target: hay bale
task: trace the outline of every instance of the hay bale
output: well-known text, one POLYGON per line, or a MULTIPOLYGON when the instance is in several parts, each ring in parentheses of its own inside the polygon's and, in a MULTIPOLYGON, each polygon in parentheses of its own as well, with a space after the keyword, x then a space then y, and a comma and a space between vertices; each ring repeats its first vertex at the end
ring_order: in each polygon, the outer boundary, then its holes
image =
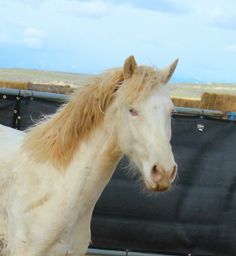
POLYGON ((0 87, 3 88, 18 89, 24 90, 28 90, 29 88, 29 82, 24 82, 8 81, 0 80, 0 87))
POLYGON ((63 94, 67 94, 73 92, 73 87, 72 89, 70 85, 60 85, 44 83, 37 83, 25 82, 7 81, 1 81, 0 79, 0 88, 18 89, 21 90, 30 90, 37 91, 54 93, 63 94))
POLYGON ((45 92, 55 93, 62 94, 67 94, 73 92, 73 87, 72 89, 70 85, 61 85, 49 84, 45 83, 45 84, 34 83, 30 83, 29 85, 29 89, 31 90, 45 92))
POLYGON ((203 109, 218 110, 226 112, 231 111, 236 111, 236 95, 220 94, 204 92, 201 98, 201 101, 200 108, 203 109))
POLYGON ((201 103, 200 99, 194 98, 184 98, 172 97, 172 100, 175 106, 178 107, 194 108, 198 108, 200 107, 200 103, 201 103))
POLYGON ((236 95, 221 94, 205 92, 204 94, 203 92, 201 99, 193 98, 184 98, 172 97, 173 102, 175 106, 179 107, 194 108, 204 109, 213 110, 217 110, 225 112, 229 112, 231 111, 236 112, 236 95))

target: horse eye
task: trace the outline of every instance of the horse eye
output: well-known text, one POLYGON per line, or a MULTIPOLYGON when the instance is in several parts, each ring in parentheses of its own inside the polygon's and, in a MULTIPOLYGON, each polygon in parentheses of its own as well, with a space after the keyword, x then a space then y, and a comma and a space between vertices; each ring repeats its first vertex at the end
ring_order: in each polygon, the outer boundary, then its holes
POLYGON ((138 112, 133 108, 129 108, 129 111, 132 116, 138 116, 138 112))

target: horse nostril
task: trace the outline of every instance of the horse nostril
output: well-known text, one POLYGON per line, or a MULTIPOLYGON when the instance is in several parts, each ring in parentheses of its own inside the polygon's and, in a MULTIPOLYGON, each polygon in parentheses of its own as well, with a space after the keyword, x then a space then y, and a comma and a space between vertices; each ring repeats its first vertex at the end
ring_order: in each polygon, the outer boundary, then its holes
POLYGON ((157 183, 161 181, 160 180, 162 179, 162 173, 160 169, 159 169, 157 165, 154 165, 151 172, 151 177, 153 181, 153 182, 157 183))
POLYGON ((176 177, 177 171, 177 167, 178 166, 174 165, 173 169, 170 174, 170 179, 172 184, 173 183, 176 177))

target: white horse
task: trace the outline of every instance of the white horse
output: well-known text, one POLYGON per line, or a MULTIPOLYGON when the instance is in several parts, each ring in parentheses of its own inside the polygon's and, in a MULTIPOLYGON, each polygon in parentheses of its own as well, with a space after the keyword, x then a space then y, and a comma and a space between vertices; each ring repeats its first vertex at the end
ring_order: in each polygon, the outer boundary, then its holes
POLYGON ((97 201, 112 175, 117 164, 124 154, 137 165, 148 188, 154 191, 165 191, 175 179, 177 169, 170 144, 171 132, 171 114, 174 107, 163 85, 171 78, 177 64, 177 60, 164 69, 160 70, 145 66, 137 66, 134 56, 130 56, 126 60, 122 69, 115 69, 98 76, 87 86, 78 90, 73 97, 54 114, 24 133, 0 125, 0 232, 4 246, 0 255, 19 256, 63 256, 68 255, 79 256, 85 254, 90 241, 90 224, 92 212, 97 201))

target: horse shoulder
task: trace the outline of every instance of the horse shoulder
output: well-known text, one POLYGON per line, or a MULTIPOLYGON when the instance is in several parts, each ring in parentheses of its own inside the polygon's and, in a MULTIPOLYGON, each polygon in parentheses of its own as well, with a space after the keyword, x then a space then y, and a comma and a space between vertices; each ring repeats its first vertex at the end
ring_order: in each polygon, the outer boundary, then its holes
POLYGON ((2 125, 0 125, 0 142, 1 140, 0 147, 0 166, 14 156, 19 149, 23 140, 24 136, 25 133, 21 131, 16 130, 2 125))
POLYGON ((11 175, 12 164, 14 163, 14 160, 23 140, 24 136, 24 132, 19 131, 2 125, 0 125, 0 177, 0 197, 2 192, 1 190, 5 188, 6 179, 11 175))

